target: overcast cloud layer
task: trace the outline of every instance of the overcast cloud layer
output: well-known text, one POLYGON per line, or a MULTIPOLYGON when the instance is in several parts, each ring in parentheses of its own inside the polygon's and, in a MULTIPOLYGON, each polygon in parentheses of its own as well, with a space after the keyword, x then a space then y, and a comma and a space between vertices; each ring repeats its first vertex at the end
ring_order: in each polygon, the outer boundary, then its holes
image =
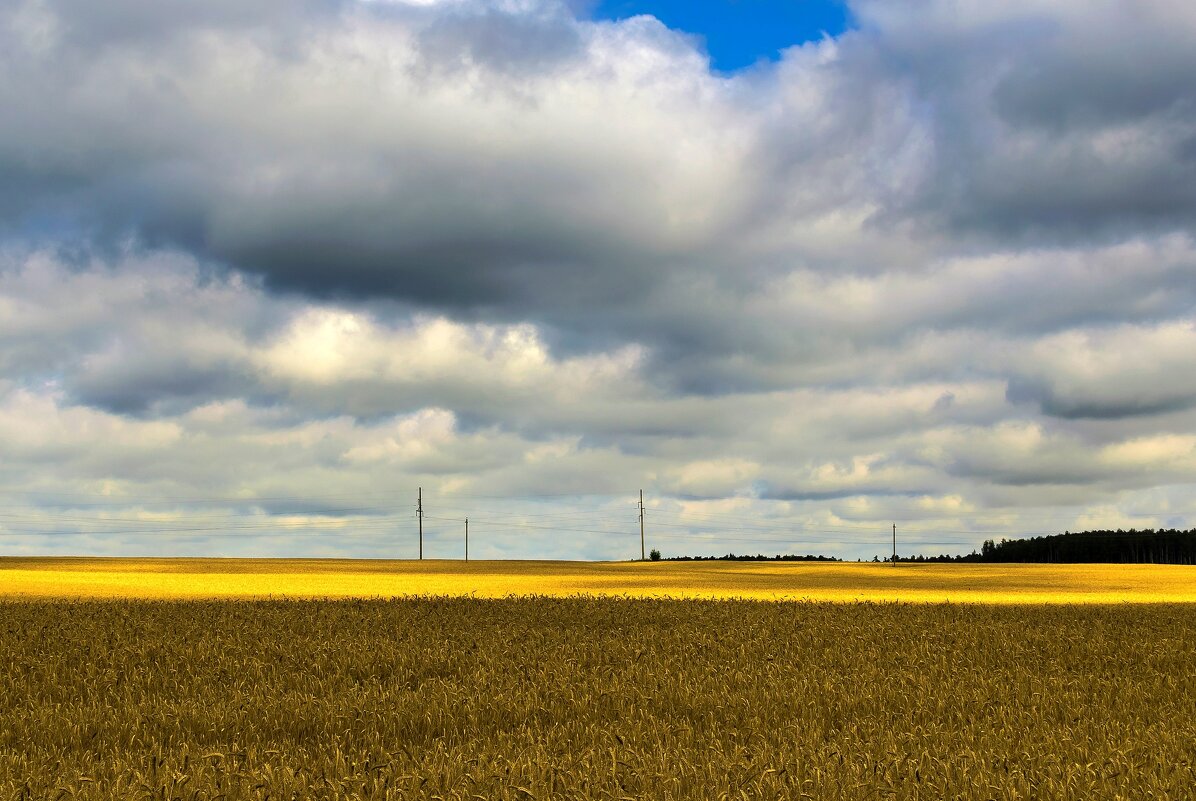
POLYGON ((647 492, 649 543, 668 553, 821 552, 855 558, 887 553, 890 522, 898 523, 900 551, 969 552, 986 538, 1092 527, 1196 526, 1196 6, 1186 0, 856 0, 853 31, 787 50, 780 62, 729 75, 713 73, 697 39, 648 17, 592 23, 575 4, 535 0, 178 2, 19 0, 0 15, 0 260, 0 548, 7 553, 143 553, 413 556, 415 487, 427 493, 429 555, 458 555, 460 518, 472 516, 471 555, 625 559, 639 554, 636 490, 647 492))

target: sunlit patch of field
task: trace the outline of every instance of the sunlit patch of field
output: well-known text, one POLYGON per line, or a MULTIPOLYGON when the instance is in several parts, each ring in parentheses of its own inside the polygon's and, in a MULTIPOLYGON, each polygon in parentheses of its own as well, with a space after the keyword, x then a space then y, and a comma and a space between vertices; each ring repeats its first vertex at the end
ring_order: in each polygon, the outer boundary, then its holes
POLYGON ((683 563, 518 561, 217 559, 0 558, 0 598, 114 598, 167 599, 234 598, 376 598, 431 595, 488 597, 593 595, 604 596, 939 603, 1083 603, 1196 602, 1196 567, 1168 565, 1018 565, 720 562, 683 563))

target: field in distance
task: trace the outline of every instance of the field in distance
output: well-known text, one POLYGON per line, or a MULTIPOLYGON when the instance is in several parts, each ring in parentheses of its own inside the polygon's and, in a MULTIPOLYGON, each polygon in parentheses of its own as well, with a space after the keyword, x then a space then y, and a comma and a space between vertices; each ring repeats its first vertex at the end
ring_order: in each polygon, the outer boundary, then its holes
POLYGON ((574 595, 775 600, 988 603, 1123 603, 1196 602, 1196 566, 1156 565, 928 564, 721 562, 620 562, 389 560, 46 558, 9 557, 0 559, 0 598, 97 598, 158 599, 244 598, 380 598, 428 595, 494 597, 537 595, 561 597, 574 595))

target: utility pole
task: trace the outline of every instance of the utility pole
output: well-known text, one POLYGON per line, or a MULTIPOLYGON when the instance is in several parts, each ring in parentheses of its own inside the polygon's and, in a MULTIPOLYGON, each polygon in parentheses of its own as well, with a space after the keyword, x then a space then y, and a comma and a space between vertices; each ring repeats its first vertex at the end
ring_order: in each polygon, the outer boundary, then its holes
POLYGON ((643 492, 641 488, 640 492, 639 507, 639 517, 641 540, 641 561, 646 560, 644 537, 644 515, 643 492))
POLYGON ((896 527, 894 522, 892 526, 893 536, 893 548, 892 561, 895 566, 897 562, 896 541, 896 527))
POLYGON ((423 519, 422 498, 422 487, 418 488, 417 501, 417 512, 419 527, 419 559, 423 560, 423 550, 422 523, 423 519))
POLYGON ((465 561, 468 562, 469 560, 469 554, 468 550, 469 540, 469 525, 468 518, 465 518, 464 525, 465 523, 465 561))

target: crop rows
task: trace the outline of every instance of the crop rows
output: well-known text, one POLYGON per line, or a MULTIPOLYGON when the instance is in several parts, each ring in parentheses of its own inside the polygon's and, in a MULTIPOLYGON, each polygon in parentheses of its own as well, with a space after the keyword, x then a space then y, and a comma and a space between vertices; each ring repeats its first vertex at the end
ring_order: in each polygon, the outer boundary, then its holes
POLYGON ((983 799, 1188 798, 1196 779, 1196 605, 1009 607, 557 598, 457 599, 419 598, 387 601, 12 602, 0 604, 0 799, 528 799, 533 798, 784 799, 943 798, 983 799))

